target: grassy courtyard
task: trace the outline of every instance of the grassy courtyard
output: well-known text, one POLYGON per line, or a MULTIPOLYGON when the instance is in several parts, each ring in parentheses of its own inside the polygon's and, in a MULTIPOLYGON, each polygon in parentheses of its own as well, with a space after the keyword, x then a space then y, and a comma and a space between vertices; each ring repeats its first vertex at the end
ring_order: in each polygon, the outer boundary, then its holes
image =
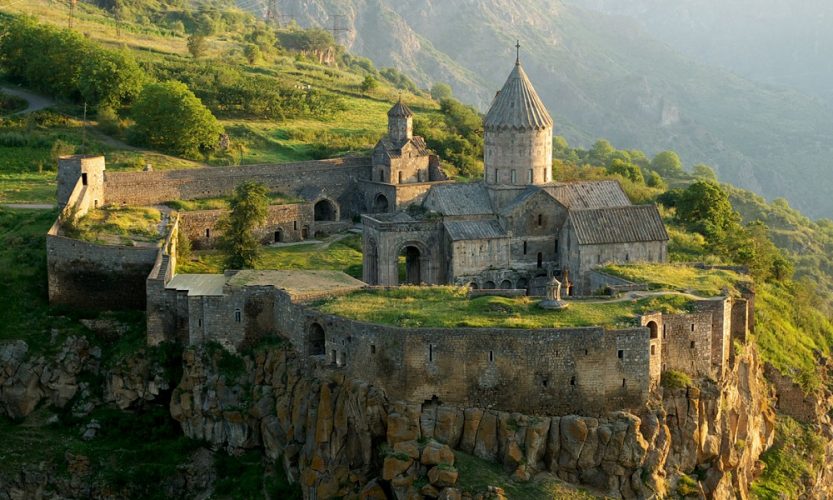
POLYGON ((684 312, 690 300, 678 295, 662 295, 633 300, 572 302, 569 308, 563 311, 544 310, 538 307, 539 299, 527 297, 511 298, 492 296, 486 296, 468 299, 468 288, 447 286, 425 287, 405 286, 397 289, 367 290, 327 300, 316 305, 321 311, 361 321, 405 327, 445 328, 452 327, 468 327, 477 328, 492 327, 530 329, 599 326, 610 328, 632 326, 637 315, 653 311, 672 312, 684 312))
POLYGON ((131 245, 155 243, 161 238, 160 233, 161 213, 157 210, 152 208, 128 207, 123 208, 110 207, 92 210, 82 217, 73 226, 63 228, 68 235, 85 241, 104 244, 111 244, 131 245))
MULTIPOLYGON (((357 235, 349 235, 340 239, 334 238, 324 242, 318 242, 268 247, 264 248, 256 269, 318 270, 333 270, 342 271, 356 278, 361 278, 362 268, 361 237, 357 235)), ((179 261, 177 268, 177 273, 222 273, 224 269, 225 254, 219 251, 194 251, 191 259, 187 261, 179 261)))

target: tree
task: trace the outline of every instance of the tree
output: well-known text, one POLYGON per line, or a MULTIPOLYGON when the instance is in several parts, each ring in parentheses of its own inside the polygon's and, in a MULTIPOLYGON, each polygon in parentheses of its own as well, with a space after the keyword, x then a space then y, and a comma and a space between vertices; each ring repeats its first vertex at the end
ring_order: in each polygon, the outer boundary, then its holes
POLYGON ((188 37, 187 43, 187 47, 189 52, 194 59, 204 56, 207 50, 207 42, 205 36, 198 34, 193 34, 188 37))
POLYGON ((603 166, 607 164, 609 158, 616 150, 608 140, 601 139, 594 144, 589 152, 589 162, 596 166, 603 166))
POLYGON ((365 94, 370 91, 378 87, 378 81, 368 74, 364 79, 360 85, 360 88, 363 94, 365 94))
POLYGON ((681 192, 676 202, 677 218, 690 226, 690 228, 704 235, 709 243, 714 247, 722 245, 727 234, 739 229, 740 216, 735 211, 730 203, 728 195, 719 184, 712 181, 698 180, 681 192))
POLYGON ((793 263, 787 258, 782 253, 770 239, 768 227, 760 221, 756 221, 749 224, 741 231, 735 231, 730 239, 730 254, 737 263, 747 266, 751 275, 757 280, 762 281, 776 280, 783 281, 792 277, 794 269, 793 263))
POLYGON ((681 160, 675 151, 664 151, 655 156, 651 163, 651 169, 657 172, 665 178, 678 177, 684 173, 681 160))
POLYGON ((214 116, 188 88, 185 84, 178 82, 148 84, 142 91, 133 107, 132 114, 135 124, 131 130, 131 140, 136 143, 193 158, 214 149, 223 130, 214 116))
POLYGON ((445 83, 435 83, 430 90, 430 94, 433 99, 437 101, 441 101, 445 99, 449 99, 452 97, 453 93, 451 86, 445 83))
POLYGON ((245 56, 249 64, 255 64, 260 60, 262 55, 261 50, 257 45, 252 43, 244 44, 243 51, 245 56))
POLYGON ((84 101, 95 107, 110 107, 117 109, 124 105, 131 103, 139 94, 147 79, 144 72, 136 62, 131 53, 125 50, 116 51, 96 50, 90 50, 82 62, 79 80, 79 89, 84 101))
POLYGON ((269 203, 265 185, 252 181, 248 181, 237 186, 233 195, 229 201, 229 212, 226 218, 221 221, 221 226, 223 233, 221 244, 227 254, 226 266, 230 269, 251 269, 256 265, 261 249, 261 245, 255 234, 255 230, 265 222, 269 203))
POLYGON ((717 175, 714 169, 708 165, 702 164, 696 164, 692 169, 692 174, 694 177, 699 178, 706 180, 717 181, 717 175))
POLYGON ((621 159, 613 159, 607 170, 612 174, 617 174, 634 182, 640 184, 644 184, 644 178, 641 169, 637 166, 631 163, 621 159))

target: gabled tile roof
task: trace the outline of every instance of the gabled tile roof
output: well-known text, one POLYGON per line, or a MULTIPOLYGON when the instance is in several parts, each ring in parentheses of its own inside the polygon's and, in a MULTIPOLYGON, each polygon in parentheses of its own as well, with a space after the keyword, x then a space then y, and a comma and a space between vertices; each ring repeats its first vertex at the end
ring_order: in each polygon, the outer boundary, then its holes
POLYGON ((493 215, 493 211, 490 198, 485 187, 481 182, 466 184, 447 184, 432 187, 426 196, 422 206, 446 216, 485 215, 493 215))
POLYGON ((443 224, 452 241, 504 238, 508 236, 497 221, 492 220, 490 221, 447 221, 443 224))
POLYGON ((553 184, 541 187, 568 209, 605 208, 627 206, 632 205, 617 181, 586 181, 584 182, 570 182, 553 184))
POLYGON ((408 144, 413 144, 415 147, 419 155, 428 155, 433 153, 428 147, 423 137, 419 136, 414 136, 409 140, 402 144, 396 145, 387 135, 381 139, 377 145, 383 147, 388 155, 393 158, 397 158, 401 156, 403 148, 408 144))
POLYGON ((669 237, 656 205, 641 205, 610 208, 571 210, 568 217, 577 237, 578 243, 583 245, 638 242, 667 241, 669 237))

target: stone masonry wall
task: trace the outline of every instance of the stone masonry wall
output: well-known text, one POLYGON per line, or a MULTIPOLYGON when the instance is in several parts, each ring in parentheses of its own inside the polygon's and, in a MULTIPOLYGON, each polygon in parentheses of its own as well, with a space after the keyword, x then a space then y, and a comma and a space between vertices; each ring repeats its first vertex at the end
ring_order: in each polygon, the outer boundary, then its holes
POLYGON ((615 331, 593 328, 550 330, 484 329, 403 329, 389 326, 367 324, 321 313, 305 306, 292 303, 284 293, 276 291, 275 310, 275 331, 290 339, 300 352, 310 356, 314 345, 310 337, 323 329, 325 340, 324 354, 312 358, 343 368, 349 376, 359 377, 383 388, 395 398, 413 401, 429 400, 435 396, 444 401, 529 412, 580 412, 595 414, 616 409, 638 407, 647 399, 650 382, 648 329, 642 328, 615 331))
MULTIPOLYGON (((314 225, 314 214, 313 205, 309 203, 300 204, 269 205, 266 222, 257 231, 257 237, 265 244, 280 242, 296 242, 313 236, 315 232, 314 225)), ((206 249, 215 247, 222 233, 218 225, 221 218, 227 211, 223 210, 201 210, 201 211, 180 212, 182 230, 196 249, 206 249)))
POLYGON ((676 370, 699 376, 712 376, 711 360, 712 348, 712 313, 695 313, 693 314, 664 315, 662 329, 662 357, 663 371, 670 370, 676 370))
POLYGON ((76 240, 58 235, 50 231, 46 238, 49 293, 50 303, 90 309, 145 309, 145 282, 156 260, 158 248, 154 247, 107 246, 76 240))
POLYGON ((294 194, 301 194, 312 201, 312 197, 327 197, 339 202, 342 218, 349 218, 363 210, 361 197, 355 188, 356 181, 370 179, 370 158, 342 159, 302 162, 289 164, 207 168, 147 172, 130 172, 106 173, 105 178, 105 187, 107 202, 113 204, 140 205, 151 205, 173 200, 183 200, 225 196, 231 193, 236 186, 244 181, 253 180, 263 183, 272 191, 294 194))

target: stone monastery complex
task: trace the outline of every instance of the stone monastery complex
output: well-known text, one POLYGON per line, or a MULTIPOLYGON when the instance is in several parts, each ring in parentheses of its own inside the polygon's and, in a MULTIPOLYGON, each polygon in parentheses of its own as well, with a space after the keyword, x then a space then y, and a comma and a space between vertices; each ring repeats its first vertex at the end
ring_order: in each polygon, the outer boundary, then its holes
POLYGON ((543 296, 554 279, 574 301, 605 287, 624 291, 634 285, 599 271, 600 264, 667 261, 668 235, 656 206, 634 206, 616 181, 554 183, 552 171, 553 121, 518 61, 485 117, 485 173, 483 181, 463 184, 448 180, 423 139, 412 134, 412 111, 400 101, 388 112, 388 133, 367 157, 285 164, 164 171, 107 173, 103 157, 65 157, 59 161, 58 202, 64 211, 47 236, 50 302, 88 308, 146 308, 149 344, 172 340, 188 346, 214 341, 233 351, 269 336, 281 336, 321 370, 339 370, 383 389, 393 400, 422 401, 437 398, 443 402, 538 414, 597 413, 642 406, 665 369, 719 379, 728 368, 734 340, 744 340, 752 325, 753 295, 696 300, 689 314, 644 314, 632 325, 615 329, 599 327, 531 330, 491 328, 405 328, 366 323, 323 313, 314 307, 317 300, 374 286, 393 287, 400 285, 399 258, 405 256, 405 282, 415 284, 454 284, 468 286, 472 293, 543 296), (253 179, 298 201, 269 207, 268 220, 258 233, 264 243, 293 242, 349 229, 361 219, 363 254, 363 281, 332 271, 229 271, 220 275, 177 274, 177 240, 182 232, 195 248, 212 248, 221 234, 221 210, 185 211, 168 216, 165 238, 157 245, 103 245, 70 238, 62 229, 67 221, 102 206, 152 206, 171 201, 228 196, 239 183, 253 179))

